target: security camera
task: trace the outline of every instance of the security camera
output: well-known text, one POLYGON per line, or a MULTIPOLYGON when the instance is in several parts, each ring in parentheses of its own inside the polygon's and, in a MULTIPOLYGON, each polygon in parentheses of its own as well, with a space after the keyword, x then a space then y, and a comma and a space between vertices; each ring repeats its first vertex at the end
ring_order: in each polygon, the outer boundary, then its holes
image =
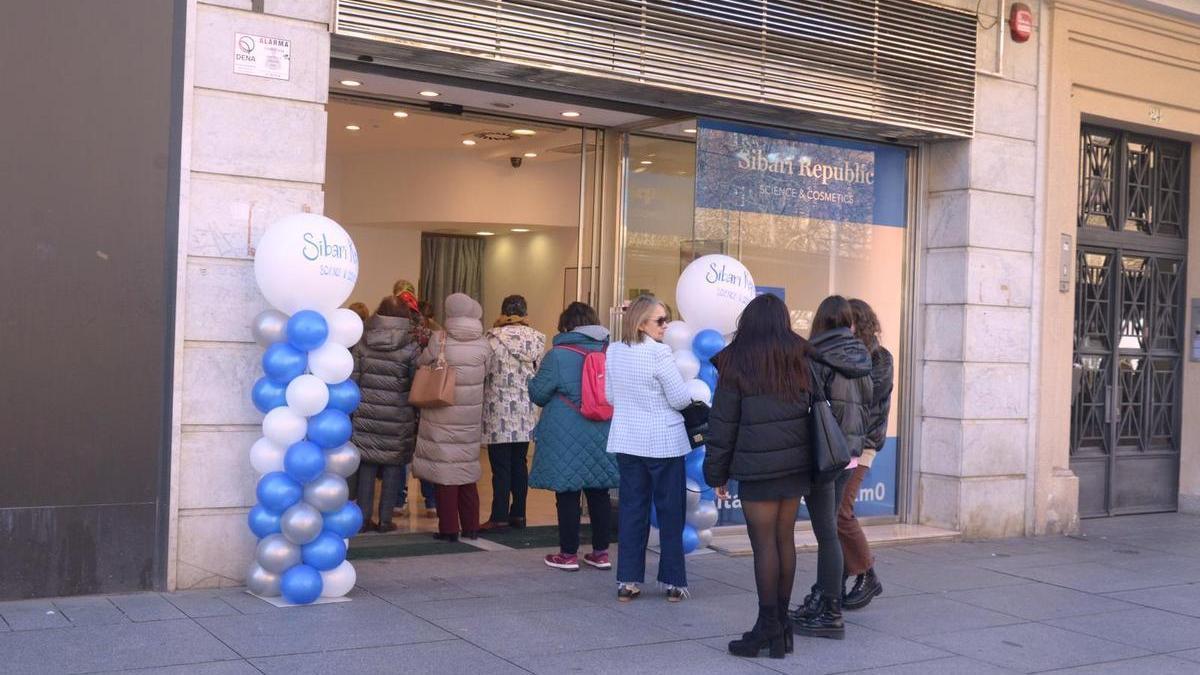
POLYGON ((510 157, 510 163, 513 168, 520 168, 523 163, 523 158, 518 156, 510 157))

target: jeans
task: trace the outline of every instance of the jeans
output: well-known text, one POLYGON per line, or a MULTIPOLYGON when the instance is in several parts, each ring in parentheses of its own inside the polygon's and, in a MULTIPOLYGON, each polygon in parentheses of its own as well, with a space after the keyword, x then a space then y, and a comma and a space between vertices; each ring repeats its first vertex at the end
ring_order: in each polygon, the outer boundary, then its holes
POLYGON ((854 507, 861 485, 870 467, 860 465, 854 468, 843 471, 836 481, 838 507, 837 518, 837 530, 844 557, 845 575, 856 576, 864 573, 873 566, 873 559, 868 542, 855 514, 854 507))
POLYGON ((528 471, 527 458, 529 443, 525 442, 490 444, 487 449, 492 473, 492 482, 493 494, 490 520, 495 523, 504 523, 512 519, 524 519, 526 515, 526 502, 528 490, 528 471))
MULTIPOLYGON (((420 480, 420 486, 426 509, 437 509, 436 489, 435 485, 425 480, 420 480)), ((408 470, 408 466, 406 465, 401 468, 401 478, 398 490, 397 505, 405 505, 407 502, 407 497, 408 487, 407 482, 408 470)))
POLYGON ((835 481, 814 482, 812 489, 806 500, 814 533, 818 543, 818 569, 817 584, 822 593, 831 598, 841 598, 843 583, 843 557, 837 529, 837 492, 835 481))
POLYGON ((686 513, 685 463, 683 457, 669 458, 648 458, 624 454, 616 454, 620 475, 619 527, 618 532, 619 545, 617 575, 617 582, 634 583, 644 582, 646 553, 650 524, 650 511, 652 502, 655 509, 660 531, 660 554, 658 582, 684 589, 687 585, 682 537, 686 513))
MULTIPOLYGON (((580 543, 581 491, 556 492, 560 552, 574 556, 578 551, 580 543)), ((611 537, 611 503, 608 490, 600 488, 589 488, 582 491, 587 500, 592 534, 592 547, 594 551, 607 551, 611 537)))
POLYGON ((458 534, 460 530, 464 533, 471 534, 477 533, 480 527, 479 518, 480 502, 476 483, 455 486, 437 485, 439 532, 443 534, 458 534))
POLYGON ((358 470, 357 487, 357 501, 364 515, 364 521, 370 521, 373 513, 375 490, 375 481, 377 476, 381 477, 382 482, 378 515, 376 521, 381 524, 392 523, 393 510, 396 505, 397 484, 402 482, 403 467, 399 465, 385 465, 368 462, 362 462, 358 470))

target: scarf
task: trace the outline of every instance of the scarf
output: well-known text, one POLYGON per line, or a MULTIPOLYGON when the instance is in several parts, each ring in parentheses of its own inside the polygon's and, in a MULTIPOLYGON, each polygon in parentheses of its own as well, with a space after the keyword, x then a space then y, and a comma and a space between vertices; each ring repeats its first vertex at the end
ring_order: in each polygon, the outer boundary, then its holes
POLYGON ((511 315, 501 315, 494 324, 494 327, 502 327, 516 325, 530 326, 529 325, 527 317, 511 315))

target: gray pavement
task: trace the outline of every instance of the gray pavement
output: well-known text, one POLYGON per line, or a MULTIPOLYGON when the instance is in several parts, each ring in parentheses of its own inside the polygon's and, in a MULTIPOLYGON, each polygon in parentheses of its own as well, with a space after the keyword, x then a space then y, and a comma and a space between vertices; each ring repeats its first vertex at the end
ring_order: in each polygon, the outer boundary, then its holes
MULTIPOLYGON (((751 626, 756 610, 750 559, 711 554, 688 559, 692 600, 669 605, 648 588, 642 599, 624 606, 615 601, 614 574, 587 569, 570 574, 543 567, 540 551, 485 552, 356 562, 360 580, 348 603, 279 609, 235 589, 0 602, 0 673, 76 673, 136 670, 153 673, 452 673, 800 673, 1006 673, 1011 672, 1200 673, 1200 517, 1169 514, 1084 522, 1084 536, 880 548, 877 567, 886 592, 867 609, 849 614, 845 642, 796 638, 796 653, 785 660, 737 659, 724 654, 727 640, 751 626)), ((815 554, 800 554, 796 599, 815 575, 815 554)))

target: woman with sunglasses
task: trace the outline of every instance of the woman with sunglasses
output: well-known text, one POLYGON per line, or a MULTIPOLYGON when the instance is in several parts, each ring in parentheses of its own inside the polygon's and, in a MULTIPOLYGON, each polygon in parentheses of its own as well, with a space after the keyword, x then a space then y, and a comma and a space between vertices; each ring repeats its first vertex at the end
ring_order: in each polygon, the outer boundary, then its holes
POLYGON ((646 551, 653 503, 661 536, 658 581, 666 587, 666 600, 676 603, 688 595, 682 537, 685 521, 686 497, 684 456, 691 451, 681 411, 693 402, 686 385, 676 366, 669 346, 661 344, 669 318, 666 307, 652 296, 641 296, 625 310, 622 326, 622 342, 611 345, 607 353, 605 385, 607 399, 615 408, 606 450, 616 455, 619 471, 619 543, 617 573, 618 600, 626 603, 641 595, 637 584, 644 583, 646 551))

